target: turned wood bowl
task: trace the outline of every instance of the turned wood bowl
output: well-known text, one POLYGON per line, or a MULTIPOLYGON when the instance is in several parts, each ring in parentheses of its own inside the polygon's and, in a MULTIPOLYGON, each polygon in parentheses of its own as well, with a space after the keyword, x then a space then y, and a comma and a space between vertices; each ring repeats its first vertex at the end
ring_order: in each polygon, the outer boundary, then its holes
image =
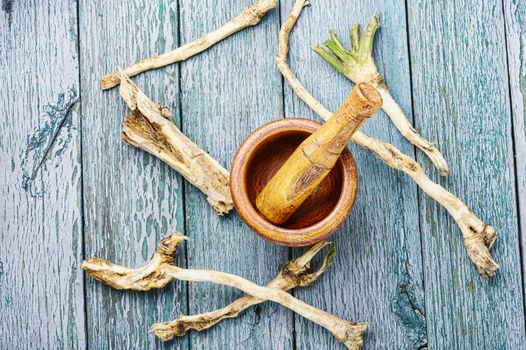
POLYGON ((256 197, 277 171, 293 152, 306 138, 320 127, 318 123, 305 119, 294 119, 290 118, 271 122, 257 129, 242 143, 233 160, 230 176, 230 187, 235 207, 241 218, 253 231, 263 238, 275 244, 292 247, 308 246, 326 238, 337 230, 343 223, 350 213, 356 199, 358 184, 358 175, 356 165, 351 153, 348 148, 343 151, 336 165, 314 192, 284 224, 276 225, 268 221, 258 211, 255 204, 256 197))

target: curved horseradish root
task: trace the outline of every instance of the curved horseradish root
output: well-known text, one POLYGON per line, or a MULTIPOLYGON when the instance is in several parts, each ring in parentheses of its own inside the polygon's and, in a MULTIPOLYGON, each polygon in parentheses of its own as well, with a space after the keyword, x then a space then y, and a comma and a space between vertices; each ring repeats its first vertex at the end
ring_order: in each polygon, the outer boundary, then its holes
POLYGON ((391 95, 383 78, 379 73, 372 55, 372 51, 375 33, 380 26, 380 23, 376 16, 373 16, 363 33, 361 39, 359 36, 359 25, 355 24, 350 28, 351 49, 347 50, 334 32, 330 32, 330 39, 325 42, 326 49, 321 46, 316 46, 312 49, 333 67, 354 83, 366 82, 374 86, 379 92, 382 97, 383 101, 382 109, 386 112, 392 121, 405 138, 425 153, 444 177, 450 174, 447 163, 440 151, 431 143, 420 136, 412 126, 402 110, 391 95))
MULTIPOLYGON (((178 62, 183 61, 205 50, 233 34, 245 28, 258 24, 264 15, 271 9, 277 5, 277 0, 260 0, 252 5, 247 7, 237 16, 216 30, 206 34, 192 42, 184 45, 172 51, 160 55, 147 58, 140 61, 128 67, 123 70, 126 75, 130 77, 134 76, 148 70, 160 68, 178 62)), ((120 72, 116 71, 101 78, 100 85, 102 89, 109 89, 119 84, 121 80, 120 72)))
POLYGON ((210 327, 224 318, 237 316, 241 311, 250 306, 265 301, 273 301, 282 305, 327 329, 342 343, 349 349, 360 349, 363 343, 363 336, 368 323, 357 323, 345 320, 318 309, 299 300, 284 291, 297 286, 305 286, 313 282, 323 273, 330 263, 335 251, 331 250, 325 258, 323 264, 317 272, 309 273, 309 262, 327 243, 323 242, 319 243, 299 258, 288 263, 274 280, 266 287, 259 286, 241 277, 217 271, 184 269, 173 265, 173 256, 178 245, 187 238, 179 233, 175 233, 163 239, 158 246, 156 251, 148 264, 142 268, 134 269, 116 265, 106 260, 93 258, 83 263, 82 267, 89 276, 114 288, 142 291, 163 287, 174 279, 196 282, 209 282, 233 287, 245 292, 248 296, 241 298, 223 309, 196 316, 183 316, 175 321, 153 325, 151 330, 163 340, 168 340, 174 336, 183 336, 188 329, 202 330, 210 327))
POLYGON ((229 187, 229 172, 225 169, 214 159, 182 133, 171 120, 169 108, 153 103, 123 72, 121 75, 120 95, 132 111, 124 120, 123 124, 122 137, 125 142, 158 157, 169 165, 202 191, 219 216, 229 212, 234 207, 229 187))
MULTIPOLYGON (((496 238, 496 230, 491 226, 486 224, 481 220, 458 198, 439 185, 430 180, 416 161, 403 153, 392 145, 370 137, 359 131, 354 134, 352 141, 361 146, 367 148, 373 152, 388 165, 405 173, 411 177, 425 193, 445 207, 460 227, 468 255, 481 275, 485 277, 494 276, 499 267, 489 252, 496 238)), ((293 89, 297 96, 302 100, 324 120, 330 119, 333 114, 317 100, 304 88, 287 63, 288 45, 290 33, 297 21, 307 0, 297 0, 288 18, 282 27, 279 36, 279 47, 277 61, 278 67, 285 79, 293 89)), ((352 35, 357 36, 357 28, 352 35)), ((372 35, 370 37, 372 46, 372 35)))

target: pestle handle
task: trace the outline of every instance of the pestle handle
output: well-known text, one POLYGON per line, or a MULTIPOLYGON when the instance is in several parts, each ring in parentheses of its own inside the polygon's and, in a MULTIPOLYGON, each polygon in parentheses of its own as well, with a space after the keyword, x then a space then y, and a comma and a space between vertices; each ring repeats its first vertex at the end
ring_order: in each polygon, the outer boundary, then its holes
POLYGON ((275 224, 284 223, 314 191, 321 182, 329 173, 336 163, 340 155, 353 135, 369 117, 373 115, 382 105, 382 98, 376 89, 367 83, 360 83, 354 87, 345 101, 329 120, 310 136, 304 140, 266 185, 256 198, 256 206, 258 210, 266 219, 275 224))

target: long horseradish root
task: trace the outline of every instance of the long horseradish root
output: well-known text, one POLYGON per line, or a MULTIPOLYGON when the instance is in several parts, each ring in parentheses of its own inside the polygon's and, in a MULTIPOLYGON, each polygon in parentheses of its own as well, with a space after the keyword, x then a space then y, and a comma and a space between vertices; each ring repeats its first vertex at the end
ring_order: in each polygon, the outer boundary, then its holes
MULTIPOLYGON (((237 317, 243 311, 252 306, 263 302, 261 300, 249 295, 238 299, 224 308, 201 314, 188 316, 183 315, 172 321, 156 323, 150 327, 150 330, 163 341, 169 340, 176 336, 183 336, 190 330, 201 331, 210 328, 224 319, 237 317)), ((275 279, 270 282, 266 287, 269 288, 276 288, 285 291, 298 287, 306 287, 316 280, 328 267, 336 251, 334 245, 325 257, 319 269, 314 272, 310 272, 310 262, 319 251, 330 243, 323 241, 316 244, 300 257, 285 264, 275 279)))
MULTIPOLYGON (((359 131, 354 134, 352 141, 359 145, 372 151, 388 165, 409 175, 423 191, 442 205, 448 211, 459 226, 464 238, 464 242, 468 255, 481 275, 486 277, 495 275, 499 267, 492 257, 489 251, 496 240, 496 229, 486 224, 481 220, 458 198, 439 185, 430 180, 416 161, 403 153, 392 145, 370 137, 359 131)), ((330 119, 333 113, 326 108, 304 88, 287 63, 288 45, 290 33, 306 4, 306 0, 297 0, 288 18, 280 30, 278 56, 276 60, 279 69, 286 80, 298 96, 302 100, 324 120, 330 119)))
POLYGON ((347 50, 334 32, 330 32, 330 39, 325 42, 326 49, 321 46, 313 47, 313 50, 338 71, 350 80, 356 84, 362 82, 369 83, 377 89, 382 97, 383 101, 382 109, 385 111, 402 135, 406 138, 414 145, 425 153, 444 177, 450 174, 447 163, 440 151, 431 143, 419 135, 408 120, 401 108, 392 97, 383 78, 378 71, 373 56, 372 52, 375 34, 380 25, 380 23, 376 16, 373 16, 364 31, 361 38, 359 36, 359 25, 355 24, 350 28, 351 49, 347 50))
POLYGON ((229 172, 225 169, 214 159, 182 133, 171 120, 171 114, 167 107, 156 104, 147 97, 125 74, 121 72, 120 95, 132 111, 124 120, 123 124, 122 137, 125 142, 156 156, 164 161, 205 194, 209 203, 220 216, 227 213, 234 207, 229 188, 229 172))
MULTIPOLYGON (((277 0, 260 0, 252 5, 247 7, 237 16, 216 30, 201 37, 172 51, 160 55, 147 58, 140 61, 122 70, 129 78, 148 70, 160 68, 178 62, 183 61, 197 54, 202 52, 231 35, 245 28, 258 24, 267 12, 277 6, 277 0)), ((119 84, 121 80, 120 71, 116 71, 101 78, 100 85, 102 89, 109 89, 119 84)))
MULTIPOLYGON (((363 343, 363 336, 367 327, 367 323, 357 323, 345 320, 318 309, 295 298, 282 290, 290 286, 301 285, 301 281, 297 284, 284 281, 289 276, 277 277, 273 282, 276 288, 263 287, 238 276, 217 271, 185 269, 173 265, 174 260, 173 256, 179 244, 188 238, 176 233, 163 239, 158 246, 156 251, 149 263, 143 268, 134 269, 116 265, 106 260, 93 258, 83 263, 82 267, 89 276, 110 286, 117 289, 144 291, 156 288, 162 288, 174 279, 185 281, 200 282, 209 282, 228 286, 239 289, 253 298, 248 300, 248 303, 257 303, 265 301, 272 301, 282 305, 325 328, 333 334, 338 341, 342 343, 349 349, 360 349, 363 343)), ((322 269, 313 275, 305 275, 300 265, 294 276, 303 276, 306 284, 311 283, 327 267, 322 265, 322 269)), ((300 264, 306 266, 310 260, 321 248, 317 246, 317 250, 308 252, 304 259, 300 258, 300 264)), ((325 259, 325 265, 329 265, 331 256, 325 259)), ((158 326, 154 326, 154 331, 162 332, 158 326)), ((243 305, 248 305, 246 298, 243 305)))

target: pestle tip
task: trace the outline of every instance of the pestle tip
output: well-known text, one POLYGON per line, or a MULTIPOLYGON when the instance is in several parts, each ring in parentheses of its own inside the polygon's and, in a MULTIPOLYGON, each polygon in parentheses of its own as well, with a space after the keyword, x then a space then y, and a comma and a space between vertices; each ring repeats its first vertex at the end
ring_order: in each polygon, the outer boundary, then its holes
POLYGON ((363 115, 371 116, 382 106, 383 102, 382 98, 377 89, 376 89, 371 85, 367 83, 360 83, 350 92, 349 100, 353 102, 349 103, 358 114, 363 115))

